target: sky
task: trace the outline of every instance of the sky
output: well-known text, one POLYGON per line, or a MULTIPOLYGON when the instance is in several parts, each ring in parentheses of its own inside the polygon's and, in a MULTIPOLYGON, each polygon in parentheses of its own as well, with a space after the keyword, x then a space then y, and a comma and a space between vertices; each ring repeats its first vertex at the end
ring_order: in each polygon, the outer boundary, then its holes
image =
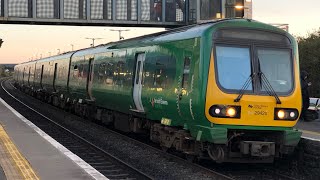
MULTIPOLYGON (((122 32, 125 39, 161 31, 163 31, 163 28, 132 28, 110 27, 96 27, 62 26, 18 25, 17 25, 0 24, 0 37, 5 41, 0 49, 0 64, 7 63, 19 63, 42 57, 46 57, 50 55, 55 55, 60 51, 61 53, 72 50, 72 44, 74 49, 88 48, 93 41, 85 38, 104 38, 95 41, 95 45, 105 43, 112 41, 117 41, 119 37, 118 32, 113 32, 109 29, 130 29, 130 31, 122 32)), ((320 0, 306 0, 302 1, 294 0, 252 0, 253 4, 253 19, 267 23, 282 23, 289 24, 289 32, 296 36, 305 36, 309 33, 314 31, 320 28, 320 9, 320 0)))

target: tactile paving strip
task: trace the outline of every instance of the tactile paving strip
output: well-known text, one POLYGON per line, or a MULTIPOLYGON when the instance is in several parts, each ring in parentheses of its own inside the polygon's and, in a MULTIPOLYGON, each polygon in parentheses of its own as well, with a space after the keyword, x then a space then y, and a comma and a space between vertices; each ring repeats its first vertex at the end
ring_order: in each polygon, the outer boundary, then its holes
POLYGON ((2 167, 7 179, 10 180, 18 180, 22 179, 27 180, 38 180, 40 179, 34 171, 29 163, 23 156, 11 140, 7 134, 2 126, 0 124, 0 164, 2 167))

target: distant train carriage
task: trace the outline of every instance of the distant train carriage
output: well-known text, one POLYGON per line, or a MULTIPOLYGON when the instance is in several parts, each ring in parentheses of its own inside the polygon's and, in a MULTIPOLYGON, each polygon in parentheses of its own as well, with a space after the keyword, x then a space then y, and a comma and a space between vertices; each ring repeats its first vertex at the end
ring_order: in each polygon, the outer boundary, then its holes
POLYGON ((218 162, 272 162, 275 158, 292 152, 300 139, 301 133, 292 127, 298 122, 301 109, 301 96, 298 63, 299 65, 297 44, 294 38, 286 32, 269 25, 250 20, 238 19, 232 19, 200 24, 99 46, 31 62, 20 64, 15 67, 15 79, 17 84, 21 86, 29 82, 27 88, 32 88, 35 94, 43 93, 47 101, 87 117, 96 119, 107 124, 112 124, 116 128, 126 132, 149 133, 151 140, 157 142, 165 149, 172 148, 185 153, 189 156, 199 158, 209 158, 218 162), (36 67, 34 72, 25 68, 36 67))

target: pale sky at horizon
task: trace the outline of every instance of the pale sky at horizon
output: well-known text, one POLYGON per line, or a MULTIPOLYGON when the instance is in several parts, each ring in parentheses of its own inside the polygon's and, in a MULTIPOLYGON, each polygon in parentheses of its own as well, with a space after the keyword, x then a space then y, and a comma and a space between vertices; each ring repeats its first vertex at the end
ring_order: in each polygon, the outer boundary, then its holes
MULTIPOLYGON (((86 37, 93 38, 105 38, 100 40, 96 40, 95 45, 118 40, 118 32, 112 32, 108 29, 129 29, 127 28, 105 27, 56 26, 22 25, 14 25, 0 24, 0 37, 5 41, 0 49, 0 64, 5 63, 19 63, 27 61, 33 58, 38 58, 48 56, 50 51, 52 55, 57 54, 59 49, 63 52, 68 51, 72 48, 70 44, 74 44, 74 49, 78 49, 88 47, 92 42, 91 40, 85 39, 86 37)), ((289 30, 291 34, 298 36, 303 36, 320 28, 320 20, 317 19, 320 17, 320 0, 314 0, 295 1, 289 0, 270 0, 266 1, 260 0, 253 0, 253 19, 267 23, 284 23, 289 24, 289 30)), ((133 37, 160 31, 164 30, 160 28, 130 28, 129 32, 123 32, 123 36, 127 39, 133 37)))

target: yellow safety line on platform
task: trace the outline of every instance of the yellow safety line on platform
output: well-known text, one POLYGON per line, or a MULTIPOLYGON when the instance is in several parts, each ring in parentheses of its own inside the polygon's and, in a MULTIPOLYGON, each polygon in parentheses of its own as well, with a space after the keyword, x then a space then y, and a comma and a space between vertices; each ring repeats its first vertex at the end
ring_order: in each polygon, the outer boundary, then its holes
POLYGON ((320 136, 320 133, 306 130, 300 130, 304 133, 310 134, 315 135, 316 135, 320 136))
POLYGON ((22 155, 14 144, 9 137, 2 126, 0 124, 0 139, 5 146, 7 150, 7 151, 10 155, 15 163, 14 163, 24 179, 27 180, 38 180, 40 179, 33 170, 31 166, 27 160, 22 155))

